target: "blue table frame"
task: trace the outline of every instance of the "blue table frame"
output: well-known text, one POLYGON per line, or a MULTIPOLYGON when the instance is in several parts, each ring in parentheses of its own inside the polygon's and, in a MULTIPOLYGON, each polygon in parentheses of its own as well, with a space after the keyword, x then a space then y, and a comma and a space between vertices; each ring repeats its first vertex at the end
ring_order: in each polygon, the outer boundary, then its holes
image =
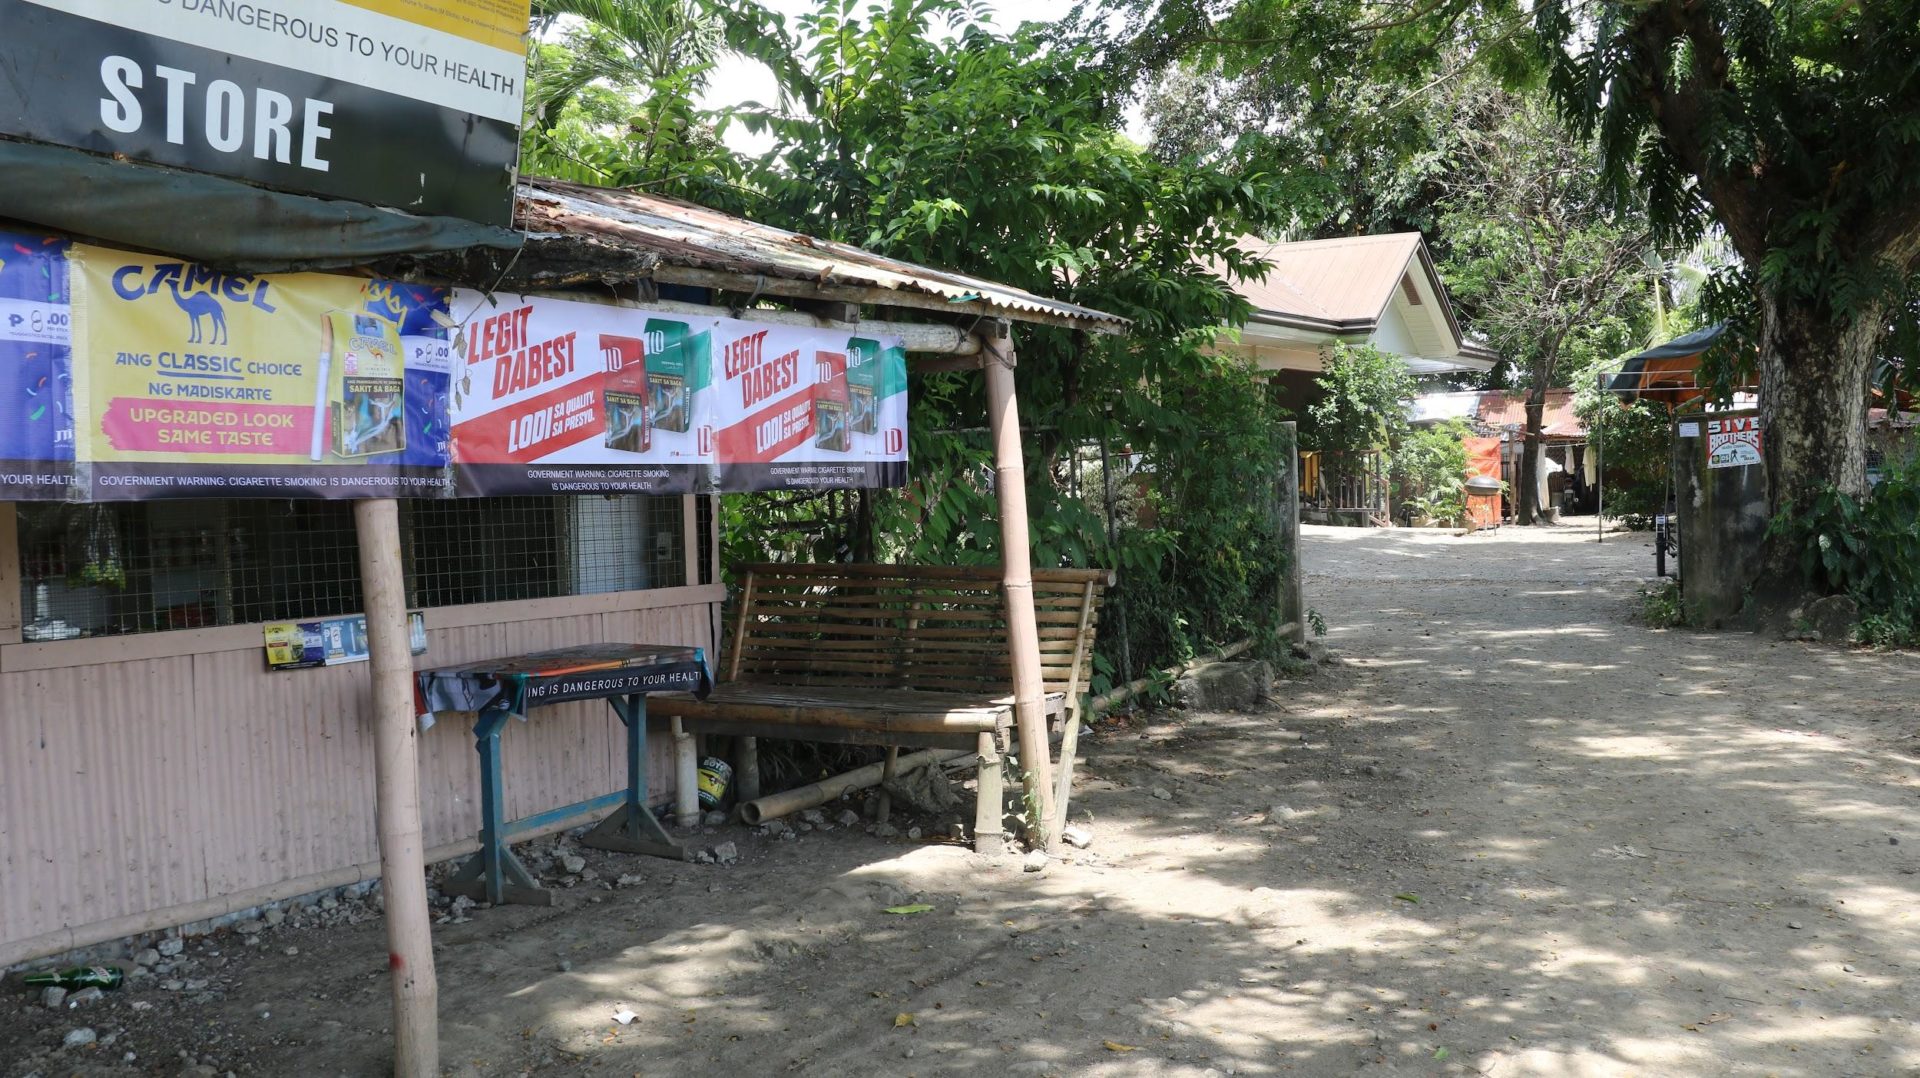
POLYGON ((457 868, 442 890, 493 903, 552 905, 553 893, 541 887, 508 844, 514 836, 600 808, 614 808, 581 842, 595 848, 686 860, 690 852, 669 835, 648 808, 646 693, 654 690, 705 692, 711 683, 701 648, 660 649, 642 645, 597 645, 519 657, 465 668, 427 671, 417 676, 423 705, 439 710, 472 710, 473 731, 480 760, 482 825, 479 850, 457 868), (508 721, 546 703, 603 697, 626 728, 627 783, 626 790, 512 821, 504 819, 504 782, 500 737, 508 721))

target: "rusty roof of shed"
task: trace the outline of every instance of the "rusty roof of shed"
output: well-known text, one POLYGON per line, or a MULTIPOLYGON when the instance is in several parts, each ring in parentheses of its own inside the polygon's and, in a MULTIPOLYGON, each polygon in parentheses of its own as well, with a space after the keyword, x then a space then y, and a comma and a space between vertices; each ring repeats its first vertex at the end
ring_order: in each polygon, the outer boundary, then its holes
MULTIPOLYGON (((995 282, 887 257, 853 246, 796 233, 671 198, 624 189, 599 188, 544 178, 527 178, 520 184, 516 223, 533 241, 561 237, 586 238, 640 254, 643 260, 634 277, 660 276, 653 266, 683 267, 743 277, 802 282, 829 295, 834 288, 875 289, 942 300, 958 312, 985 312, 1018 321, 1039 321, 1110 333, 1125 332, 1130 320, 1105 312, 1044 297, 995 282)), ((923 302, 910 306, 940 306, 923 302)))

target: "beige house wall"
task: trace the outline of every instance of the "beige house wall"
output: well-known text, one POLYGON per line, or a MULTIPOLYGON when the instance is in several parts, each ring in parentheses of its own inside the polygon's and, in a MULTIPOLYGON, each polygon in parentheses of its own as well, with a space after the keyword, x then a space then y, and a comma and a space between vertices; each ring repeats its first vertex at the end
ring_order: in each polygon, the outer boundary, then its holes
MULTIPOLYGON (((21 643, 13 505, 0 503, 0 966, 138 932, 155 930, 378 875, 367 665, 292 671, 267 671, 260 624, 43 643, 21 643)), ((723 584, 429 609, 426 666, 441 666, 573 644, 634 640, 713 647, 714 606, 726 597, 723 584)), ((509 818, 539 813, 625 788, 624 730, 603 701, 539 708, 530 723, 511 723, 503 738, 509 818)), ((478 758, 468 725, 448 720, 423 733, 420 744, 423 823, 432 861, 475 849, 479 818, 478 758)), ((650 743, 649 782, 656 802, 671 795, 674 779, 667 737, 650 743)), ((718 556, 692 542, 694 507, 688 499, 689 580, 699 580, 699 559, 718 556)))

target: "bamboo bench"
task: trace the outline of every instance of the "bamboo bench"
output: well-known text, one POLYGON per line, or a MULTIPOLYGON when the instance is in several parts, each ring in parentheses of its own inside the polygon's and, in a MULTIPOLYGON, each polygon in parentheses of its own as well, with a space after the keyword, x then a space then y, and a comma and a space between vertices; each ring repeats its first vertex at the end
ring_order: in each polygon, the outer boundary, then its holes
MULTIPOLYGON (((754 738, 770 737, 886 746, 888 774, 901 746, 975 750, 980 761, 974 844, 983 852, 996 847, 1001 833, 1003 785, 1000 754, 1014 721, 1013 683, 1001 572, 997 567, 935 567, 864 564, 756 564, 738 568, 739 589, 731 636, 718 684, 704 701, 679 693, 652 697, 653 710, 701 731, 743 738, 737 773, 747 784, 742 793, 758 796, 754 738)), ((1098 609, 1113 574, 1105 570, 1033 570, 1033 586, 1048 722, 1076 731, 1083 693, 1089 684, 1098 609)))

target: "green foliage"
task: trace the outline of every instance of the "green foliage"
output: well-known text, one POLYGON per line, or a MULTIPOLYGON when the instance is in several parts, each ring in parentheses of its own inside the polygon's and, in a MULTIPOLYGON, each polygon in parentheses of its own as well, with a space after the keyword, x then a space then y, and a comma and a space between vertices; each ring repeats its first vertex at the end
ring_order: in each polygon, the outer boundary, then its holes
POLYGON ((1649 627, 1659 629, 1678 627, 1687 623, 1680 585, 1677 581, 1665 580, 1648 585, 1641 590, 1641 620, 1649 627))
POLYGON ((1663 511, 1670 483, 1672 443, 1672 415, 1666 407, 1645 400, 1624 404, 1617 395, 1597 388, 1597 370, 1618 368, 1618 361, 1598 362, 1576 379, 1575 410, 1589 432, 1589 453, 1598 452, 1607 477, 1604 495, 1606 515, 1636 529, 1651 528, 1653 516, 1663 511))
POLYGON ((699 109, 695 103, 723 46, 723 24, 702 0, 538 0, 534 8, 536 39, 529 52, 526 116, 522 131, 522 172, 604 186, 638 186, 736 211, 745 205, 736 186, 741 167, 720 140, 728 117, 699 109), (569 17, 558 40, 541 40, 561 17, 569 17))
POLYGON ((1335 454, 1356 454, 1389 447, 1402 436, 1408 427, 1407 407, 1417 394, 1417 383, 1400 360, 1370 345, 1335 344, 1324 352, 1324 370, 1315 381, 1325 396, 1307 408, 1311 424, 1305 439, 1313 448, 1335 454))
POLYGON ((1920 456, 1890 468, 1867 496, 1860 500, 1830 485, 1804 510, 1793 506, 1775 518, 1769 534, 1783 537, 1798 553, 1805 582, 1819 594, 1849 594, 1858 604, 1863 616, 1860 633, 1867 641, 1881 645, 1920 646, 1920 456))
POLYGON ((1464 521, 1466 514, 1465 486, 1467 455, 1463 440, 1473 433, 1463 421, 1453 420, 1411 430, 1403 439, 1393 458, 1393 473, 1403 504, 1410 506, 1415 515, 1454 524, 1464 521))
MULTIPOLYGON (((1249 305, 1201 265, 1212 261, 1239 275, 1254 269, 1233 241, 1245 232, 1273 232, 1286 217, 1280 191, 1262 177, 1151 157, 1122 135, 1124 87, 1098 66, 1088 44, 1024 29, 1002 34, 979 24, 968 6, 948 0, 831 1, 788 22, 745 0, 723 10, 728 46, 767 63, 781 84, 781 99, 736 108, 730 120, 773 140, 769 153, 739 165, 740 211, 768 223, 1025 288, 1133 318, 1136 331, 1125 339, 1021 326, 1016 344, 1035 564, 1116 566, 1123 579, 1101 633, 1101 678, 1138 673, 1244 637, 1274 615, 1273 589, 1282 560, 1273 539, 1279 413, 1250 372, 1211 348, 1220 327, 1245 321, 1249 305), (1101 485, 1080 482, 1103 443, 1131 463, 1116 466, 1120 518, 1110 539, 1101 485)), ((729 554, 845 555, 867 531, 876 557, 935 563, 995 563, 1001 555, 981 378, 974 374, 912 374, 908 487, 874 494, 868 520, 788 502, 773 506, 774 531, 757 515, 773 496, 730 498, 721 526, 729 554)))

